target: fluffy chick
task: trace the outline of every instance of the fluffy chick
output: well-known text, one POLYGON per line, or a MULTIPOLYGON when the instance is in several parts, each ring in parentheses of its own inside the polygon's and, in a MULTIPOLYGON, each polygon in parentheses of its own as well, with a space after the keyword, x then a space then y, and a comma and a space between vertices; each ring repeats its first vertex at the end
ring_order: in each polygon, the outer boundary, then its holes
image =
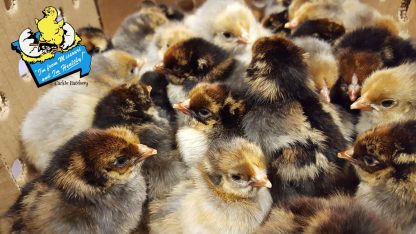
POLYGON ((37 102, 33 108, 27 115, 22 124, 21 136, 26 155, 27 161, 32 164, 38 170, 42 172, 46 169, 54 151, 66 142, 73 136, 90 127, 94 116, 94 109, 99 100, 109 92, 112 88, 124 83, 137 79, 140 68, 143 62, 122 51, 112 50, 92 57, 91 71, 87 78, 78 79, 78 73, 70 77, 66 78, 65 81, 70 82, 84 81, 88 82, 86 87, 82 87, 73 85, 57 85, 48 90, 37 102), (47 116, 48 121, 44 121, 47 116))
POLYGON ((337 62, 335 56, 333 55, 331 45, 321 40, 311 37, 303 37, 299 38, 295 38, 294 41, 295 44, 305 50, 306 53, 308 53, 307 66, 308 64, 307 70, 308 76, 313 82, 316 90, 324 101, 330 102, 330 91, 336 82, 339 76, 337 62))
POLYGON ((161 118, 150 97, 151 87, 138 83, 130 85, 122 85, 114 89, 97 104, 94 117, 93 126, 99 128, 106 128, 114 126, 123 126, 131 130, 140 137, 142 143, 158 150, 158 155, 148 160, 144 163, 142 168, 148 187, 148 196, 150 200, 155 199, 159 199, 167 195, 174 185, 178 183, 185 174, 185 169, 182 164, 179 153, 176 149, 174 134, 173 130, 167 121, 161 118))
POLYGON ((117 233, 129 233, 141 218, 141 209, 146 196, 146 186, 140 170, 143 160, 157 153, 155 150, 141 144, 136 136, 126 129, 120 128, 111 128, 106 130, 90 129, 79 134, 74 137, 56 151, 50 165, 41 177, 26 185, 17 201, 10 209, 6 215, 12 221, 11 233, 18 233, 117 233))
POLYGON ((248 63, 250 58, 250 45, 260 36, 268 35, 270 33, 262 27, 260 23, 257 22, 251 11, 243 2, 231 0, 226 0, 224 1, 207 1, 192 15, 188 16, 185 20, 185 25, 186 25, 199 36, 221 47, 234 55, 239 55, 238 59, 243 62, 248 63))
POLYGON ((139 11, 127 17, 121 24, 114 35, 112 41, 114 48, 122 50, 128 52, 133 55, 137 57, 142 57, 145 53, 147 48, 151 42, 155 32, 157 28, 169 22, 164 14, 161 9, 156 6, 151 6, 149 7, 144 7, 139 11))
POLYGON ((191 179, 178 185, 167 199, 150 203, 151 212, 150 233, 252 233, 260 224, 266 216, 271 206, 271 198, 268 189, 272 185, 267 177, 265 159, 259 147, 241 138, 236 138, 211 148, 193 171, 191 179))
POLYGON ((386 225, 385 222, 372 212, 359 204, 350 197, 336 195, 327 199, 319 198, 303 197, 291 199, 281 207, 274 207, 265 223, 255 232, 258 234, 284 234, 299 233, 318 234, 325 233, 338 234, 361 233, 361 234, 370 233, 391 234, 395 233, 390 226, 386 225))
POLYGON ((106 36, 102 29, 89 26, 87 27, 83 27, 79 29, 78 29, 77 33, 81 38, 82 39, 80 43, 86 47, 87 51, 91 54, 101 53, 108 50, 112 48, 113 46, 110 39, 106 36))
POLYGON ((187 98, 187 94, 197 83, 202 81, 211 82, 225 80, 231 75, 235 67, 236 61, 228 55, 226 51, 211 43, 201 38, 191 38, 191 39, 178 43, 170 47, 164 55, 163 64, 156 67, 155 70, 166 75, 169 82, 168 91, 169 100, 173 103, 177 103, 186 99, 187 98))
POLYGON ((299 25, 292 34, 292 37, 311 36, 321 39, 327 42, 332 44, 336 40, 345 34, 345 29, 343 25, 335 22, 328 19, 317 19, 315 20, 307 20, 299 25))
POLYGON ((408 61, 416 61, 416 49, 412 47, 410 42, 392 34, 386 29, 374 27, 365 27, 346 34, 339 40, 335 47, 335 52, 339 65, 340 78, 337 85, 337 90, 333 93, 339 97, 334 97, 337 103, 348 106, 359 97, 361 86, 369 75, 380 68, 397 66, 408 61))
POLYGON ((346 159, 354 165, 361 179, 356 198, 361 204, 378 213, 386 223, 391 223, 399 233, 414 233, 416 230, 416 195, 414 188, 416 172, 416 121, 413 120, 405 122, 397 122, 379 126, 365 132, 358 137, 352 149, 350 149, 339 154, 340 157, 346 159))
POLYGON ((393 121, 416 119, 416 99, 415 95, 416 89, 416 63, 408 63, 392 68, 384 69, 374 72, 364 83, 361 97, 351 105, 351 109, 357 109, 362 110, 362 112, 357 125, 357 131, 362 132, 373 126, 393 121))
POLYGON ((322 104, 307 75, 307 65, 304 60, 304 51, 288 39, 278 36, 259 38, 253 46, 253 58, 245 77, 248 87, 246 98, 247 102, 247 113, 243 119, 244 132, 248 139, 259 144, 269 161, 269 177, 273 183, 280 185, 272 187, 272 195, 275 202, 279 202, 289 197, 298 195, 321 196, 326 196, 336 191, 353 192, 358 182, 350 166, 336 157, 339 149, 346 147, 348 143, 343 134, 342 126, 337 125, 335 119, 340 117, 331 106, 322 104))
POLYGON ((180 129, 177 134, 178 147, 181 153, 183 159, 189 167, 199 161, 199 160, 211 146, 227 140, 236 136, 243 136, 241 121, 245 111, 245 105, 239 94, 231 90, 229 85, 221 83, 201 83, 189 92, 189 99, 173 105, 175 109, 193 118, 188 125, 180 129))

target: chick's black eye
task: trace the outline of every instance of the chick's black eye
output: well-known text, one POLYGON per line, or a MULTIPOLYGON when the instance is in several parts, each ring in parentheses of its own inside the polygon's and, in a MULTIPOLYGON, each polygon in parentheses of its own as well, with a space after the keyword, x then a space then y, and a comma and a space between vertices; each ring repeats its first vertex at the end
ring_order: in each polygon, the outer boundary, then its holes
POLYGON ((115 163, 113 163, 115 167, 122 167, 126 165, 129 161, 130 160, 126 157, 124 156, 122 156, 118 158, 113 162, 115 163))
POLYGON ((379 163, 379 161, 372 156, 365 156, 364 158, 364 162, 366 166, 372 167, 378 165, 379 163))
POLYGON ((242 179, 241 176, 236 174, 232 174, 231 177, 233 180, 238 181, 242 179))
POLYGON ((395 101, 391 99, 386 99, 382 101, 381 104, 383 107, 387 108, 392 107, 395 103, 395 101))
POLYGON ((212 115, 210 111, 206 109, 200 109, 202 110, 198 110, 198 115, 202 118, 208 118, 212 116, 210 115, 212 115))
POLYGON ((222 34, 225 38, 229 38, 233 35, 229 32, 223 32, 222 34))

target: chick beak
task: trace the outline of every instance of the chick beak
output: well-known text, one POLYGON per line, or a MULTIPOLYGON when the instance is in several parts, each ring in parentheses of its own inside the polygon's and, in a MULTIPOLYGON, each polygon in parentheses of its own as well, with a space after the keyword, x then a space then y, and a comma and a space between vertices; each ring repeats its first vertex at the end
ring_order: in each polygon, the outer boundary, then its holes
POLYGON ((186 101, 178 103, 173 105, 173 108, 187 115, 191 115, 191 113, 189 109, 190 105, 190 99, 187 99, 186 101))
POLYGON ((338 158, 344 159, 348 161, 353 161, 352 154, 353 156, 353 152, 354 153, 352 148, 347 150, 346 150, 342 152, 339 152, 338 154, 338 158))
POLYGON ((141 144, 138 144, 139 154, 140 152, 140 157, 139 161, 142 161, 149 157, 154 155, 157 154, 157 150, 149 147, 145 145, 141 144))
POLYGON ((284 27, 290 29, 295 29, 298 25, 298 20, 296 19, 294 19, 290 21, 285 24, 284 27))
POLYGON ((264 172, 260 172, 262 173, 258 173, 253 179, 252 177, 252 182, 249 184, 253 187, 259 188, 263 187, 270 188, 272 187, 272 185, 267 176, 264 172))
POLYGON ((367 98, 363 97, 361 97, 353 103, 351 104, 350 109, 356 109, 366 111, 372 111, 371 103, 370 102, 367 98))
POLYGON ((361 87, 358 83, 358 78, 354 72, 351 83, 348 88, 348 94, 351 101, 355 101, 358 97, 359 96, 361 87))
POLYGON ((154 66, 154 71, 158 73, 163 73, 161 74, 165 73, 165 69, 163 63, 161 63, 154 66))
POLYGON ((330 96, 330 91, 326 84, 325 84, 320 91, 320 95, 322 99, 328 103, 332 102, 331 101, 330 96))

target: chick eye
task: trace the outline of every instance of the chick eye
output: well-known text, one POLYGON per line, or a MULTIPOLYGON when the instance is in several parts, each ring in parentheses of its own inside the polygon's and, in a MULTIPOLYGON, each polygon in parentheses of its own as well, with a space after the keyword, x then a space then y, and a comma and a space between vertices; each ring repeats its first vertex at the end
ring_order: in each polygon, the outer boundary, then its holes
POLYGON ((239 181, 243 178, 241 176, 236 174, 232 174, 231 177, 232 179, 236 181, 239 181))
POLYGON ((226 39, 227 37, 227 39, 231 37, 233 35, 229 32, 223 32, 222 34, 226 39))
POLYGON ((392 99, 386 99, 382 101, 381 104, 383 107, 388 108, 393 106, 396 102, 392 99))
POLYGON ((364 162, 366 165, 367 166, 371 167, 375 166, 379 164, 379 161, 372 156, 365 156, 364 158, 364 162))
POLYGON ((113 162, 115 163, 113 163, 115 167, 122 167, 126 165, 129 161, 130 160, 126 157, 124 156, 122 156, 118 158, 113 162))
POLYGON ((202 118, 208 118, 212 116, 210 115, 212 115, 210 111, 206 109, 202 109, 198 111, 198 115, 202 118))
POLYGON ((139 68, 136 66, 135 66, 131 68, 129 72, 130 72, 131 75, 137 75, 139 72, 139 68))

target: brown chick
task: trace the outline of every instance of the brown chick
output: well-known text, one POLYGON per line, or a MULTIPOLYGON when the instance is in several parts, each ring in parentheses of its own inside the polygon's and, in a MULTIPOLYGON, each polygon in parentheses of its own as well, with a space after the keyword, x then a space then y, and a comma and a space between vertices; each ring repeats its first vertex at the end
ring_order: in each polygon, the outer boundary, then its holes
POLYGON ((410 42, 392 34, 386 29, 374 27, 365 27, 346 34, 338 41, 335 47, 335 52, 339 65, 340 78, 337 83, 332 94, 332 98, 336 103, 341 105, 348 109, 351 104, 359 97, 362 84, 369 75, 378 69, 397 66, 408 61, 416 61, 416 49, 412 47, 410 42))
POLYGON ((304 195, 322 197, 341 191, 348 193, 353 193, 358 182, 351 167, 337 158, 337 150, 347 146, 348 142, 338 121, 339 115, 333 107, 323 103, 314 89, 307 75, 307 66, 304 56, 304 50, 297 46, 289 39, 278 36, 259 38, 253 46, 253 58, 247 70, 245 80, 249 86, 245 96, 247 104, 247 110, 242 122, 245 135, 248 139, 260 145, 269 162, 269 177, 273 183, 281 185, 272 187, 272 195, 275 202, 280 202, 293 196, 300 196, 304 195))
POLYGON ((271 206, 271 198, 268 189, 272 186, 266 175, 266 164, 264 156, 257 146, 241 138, 235 138, 231 140, 210 148, 197 167, 193 168, 191 179, 178 185, 167 199, 150 203, 151 212, 150 233, 252 233, 261 223, 267 215, 271 206))
POLYGON ((155 32, 157 28, 169 22, 168 20, 160 8, 156 6, 150 6, 148 7, 144 7, 137 12, 127 17, 122 23, 114 35, 112 41, 114 48, 128 52, 133 55, 137 57, 141 57, 145 53, 146 49, 151 42, 155 32))
POLYGON ((17 201, 10 209, 7 214, 8 219, 12 222, 10 233, 129 233, 141 218, 141 211, 143 203, 146 198, 146 186, 140 171, 143 160, 155 154, 157 151, 141 144, 136 136, 124 128, 112 128, 105 130, 89 129, 75 136, 56 151, 50 165, 41 177, 26 185, 17 201))
POLYGON ((373 126, 393 121, 416 119, 416 99, 415 95, 416 91, 416 63, 407 63, 397 67, 384 69, 373 73, 365 82, 362 89, 360 98, 351 105, 351 109, 357 109, 362 110, 362 112, 357 125, 357 131, 362 132, 373 126))
POLYGON ((378 126, 359 135, 352 148, 340 153, 339 157, 346 159, 354 165, 361 179, 360 185, 355 198, 364 206, 380 215, 386 223, 390 223, 400 233, 415 233, 416 229, 416 194, 415 190, 416 166, 416 121, 413 120, 404 122, 396 122, 378 126))
POLYGON ((83 27, 79 29, 78 28, 77 34, 81 37, 81 41, 80 43, 86 47, 87 51, 91 54, 101 53, 112 48, 113 46, 110 39, 107 37, 102 29, 89 26, 87 27, 83 27))
POLYGON ((320 234, 324 233, 337 234, 366 234, 370 233, 389 234, 397 233, 379 217, 371 211, 362 206, 350 197, 338 195, 327 199, 319 198, 303 197, 291 199, 280 207, 274 207, 265 223, 254 233, 261 234, 293 234, 297 233, 320 234))
POLYGON ((242 118, 245 112, 245 104, 240 95, 236 92, 232 91, 229 85, 221 83, 200 83, 189 92, 189 99, 173 105, 175 109, 191 117, 191 121, 177 132, 177 137, 178 147, 181 153, 183 159, 188 166, 196 163, 212 145, 215 145, 230 138, 243 135, 241 124, 242 118))
POLYGON ((337 62, 332 52, 331 45, 324 41, 311 37, 302 37, 294 39, 294 43, 305 50, 308 55, 307 63, 308 67, 307 70, 309 79, 313 81, 316 90, 324 101, 330 102, 330 91, 336 82, 339 76, 337 62))

